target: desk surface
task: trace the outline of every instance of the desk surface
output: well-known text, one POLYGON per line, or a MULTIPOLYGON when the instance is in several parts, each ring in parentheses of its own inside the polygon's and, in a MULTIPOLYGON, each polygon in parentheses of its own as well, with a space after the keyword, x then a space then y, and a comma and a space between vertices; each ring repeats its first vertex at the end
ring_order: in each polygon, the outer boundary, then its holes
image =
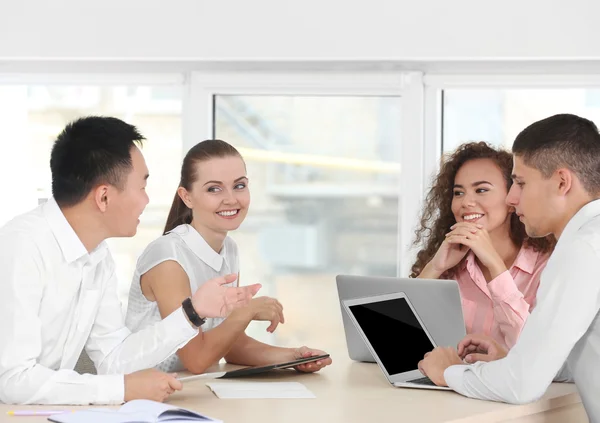
MULTIPOLYGON (((288 346, 307 345, 325 350, 332 355, 333 364, 317 374, 299 374, 294 371, 280 371, 242 380, 263 381, 297 381, 303 383, 316 395, 316 399, 229 400, 217 398, 206 385, 206 379, 186 383, 183 390, 170 397, 167 403, 196 410, 225 422, 304 423, 316 421, 329 423, 376 422, 496 422, 500 421, 523 422, 587 422, 574 384, 553 384, 541 401, 532 404, 518 406, 468 399, 453 392, 398 388, 391 387, 376 364, 351 362, 347 354, 340 310, 334 280, 328 277, 320 279, 312 277, 303 280, 304 294, 300 295, 296 284, 282 283, 277 289, 277 296, 286 307, 286 325, 281 325, 277 330, 281 337, 278 343, 288 346), (306 310, 320 310, 316 314, 306 310)), ((43 417, 7 417, 6 410, 33 408, 44 409, 64 407, 0 405, 0 422, 29 423, 48 421, 43 417)))
MULTIPOLYGON (((284 370, 242 380, 263 381, 297 381, 303 383, 316 395, 317 399, 302 399, 238 400, 217 398, 206 385, 207 380, 197 380, 185 383, 184 390, 173 395, 167 403, 192 409, 227 422, 268 422, 304 423, 315 420, 332 423, 400 421, 429 422, 494 422, 511 420, 518 421, 552 421, 546 418, 535 420, 542 413, 550 413, 570 407, 567 420, 563 412, 557 421, 586 421, 574 384, 553 384, 543 398, 535 403, 519 406, 468 399, 453 392, 415 389, 395 388, 389 384, 375 363, 354 363, 345 356, 334 357, 334 364, 317 374, 299 374, 292 370, 284 370)), ((36 408, 27 406, 0 405, 0 422, 32 423, 46 421, 45 417, 7 417, 6 410, 36 408)), ((39 406, 41 410, 55 407, 39 406)))

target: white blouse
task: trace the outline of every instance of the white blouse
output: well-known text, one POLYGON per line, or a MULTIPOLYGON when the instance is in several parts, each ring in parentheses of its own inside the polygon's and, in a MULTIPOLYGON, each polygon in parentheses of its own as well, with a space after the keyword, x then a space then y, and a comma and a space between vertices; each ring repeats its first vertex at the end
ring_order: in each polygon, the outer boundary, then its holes
MULTIPOLYGON (((213 278, 233 273, 239 274, 239 259, 237 245, 229 236, 225 238, 224 244, 220 253, 215 252, 204 239, 191 225, 183 224, 149 244, 138 260, 134 274, 129 296, 126 318, 126 325, 133 333, 162 320, 157 303, 146 299, 142 292, 140 282, 141 276, 156 266, 163 262, 171 260, 179 263, 189 278, 192 294, 206 281, 213 278)), ((157 369, 167 372, 172 372, 184 370, 184 366, 175 353, 158 365, 157 369)), ((225 319, 219 318, 209 318, 202 327, 203 331, 207 331, 219 325, 225 319)), ((237 280, 230 285, 237 286, 237 280)))

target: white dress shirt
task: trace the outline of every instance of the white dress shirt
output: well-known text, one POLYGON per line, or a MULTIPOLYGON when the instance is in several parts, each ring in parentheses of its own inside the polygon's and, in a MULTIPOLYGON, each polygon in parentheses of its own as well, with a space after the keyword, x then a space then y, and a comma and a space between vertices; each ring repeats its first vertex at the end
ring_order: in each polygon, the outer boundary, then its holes
MULTIPOLYGON (((140 282, 140 277, 164 261, 175 261, 182 267, 188 277, 192 294, 196 292, 198 288, 208 280, 216 277, 239 272, 239 259, 237 246, 233 239, 227 236, 224 241, 223 247, 218 254, 191 225, 183 224, 150 243, 138 259, 130 290, 125 324, 133 333, 162 320, 157 303, 153 301, 148 301, 142 292, 140 282)), ((167 372, 174 372, 184 370, 183 365, 175 352, 173 355, 159 364, 158 369, 167 372)), ((219 325, 225 319, 219 318, 206 319, 202 327, 202 331, 207 331, 219 325)), ((237 286, 237 281, 227 286, 237 286)))
POLYGON ((537 305, 529 317, 517 342, 504 359, 488 363, 481 362, 468 366, 464 365, 450 366, 444 373, 445 380, 452 389, 468 397, 519 404, 531 402, 540 398, 553 380, 574 381, 579 391, 584 406, 591 422, 600 422, 600 199, 583 206, 567 224, 542 274, 537 297, 537 305))
POLYGON ((89 254, 54 200, 50 200, 28 213, 17 217, 0 229, 0 401, 7 403, 42 404, 113 404, 124 402, 124 374, 155 366, 183 346, 198 333, 189 323, 180 308, 160 323, 133 334, 125 327, 118 297, 114 262, 104 242, 89 254), (79 375, 73 369, 84 347, 94 363, 99 375, 79 375))

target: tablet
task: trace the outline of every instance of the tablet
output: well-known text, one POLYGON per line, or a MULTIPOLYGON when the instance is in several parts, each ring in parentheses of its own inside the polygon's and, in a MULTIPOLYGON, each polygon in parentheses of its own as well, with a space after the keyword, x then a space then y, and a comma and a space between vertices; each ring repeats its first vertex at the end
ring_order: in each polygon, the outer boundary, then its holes
POLYGON ((259 366, 254 366, 246 367, 230 371, 222 372, 203 373, 203 374, 181 377, 177 379, 183 382, 199 379, 208 379, 231 378, 247 376, 258 374, 274 370, 291 368, 297 365, 316 361, 330 357, 330 354, 326 354, 322 355, 314 356, 299 359, 292 361, 281 363, 259 366))

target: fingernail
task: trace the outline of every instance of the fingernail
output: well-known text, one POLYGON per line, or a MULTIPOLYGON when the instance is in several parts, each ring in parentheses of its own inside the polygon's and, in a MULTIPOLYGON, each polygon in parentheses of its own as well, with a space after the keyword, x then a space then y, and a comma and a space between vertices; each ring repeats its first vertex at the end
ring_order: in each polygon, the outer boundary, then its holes
POLYGON ((471 362, 472 358, 470 355, 468 355, 465 357, 465 361, 470 362, 471 362))

